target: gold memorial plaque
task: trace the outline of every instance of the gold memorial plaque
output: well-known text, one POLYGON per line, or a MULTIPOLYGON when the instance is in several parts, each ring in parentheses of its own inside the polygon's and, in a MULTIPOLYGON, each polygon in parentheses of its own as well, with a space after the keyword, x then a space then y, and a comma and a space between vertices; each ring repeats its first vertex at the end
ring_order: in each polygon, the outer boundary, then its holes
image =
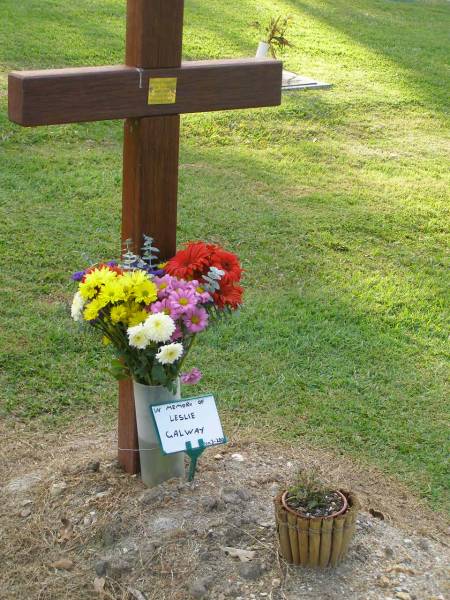
POLYGON ((172 104, 176 103, 177 78, 167 77, 162 78, 150 78, 149 85, 148 104, 151 105, 172 104))

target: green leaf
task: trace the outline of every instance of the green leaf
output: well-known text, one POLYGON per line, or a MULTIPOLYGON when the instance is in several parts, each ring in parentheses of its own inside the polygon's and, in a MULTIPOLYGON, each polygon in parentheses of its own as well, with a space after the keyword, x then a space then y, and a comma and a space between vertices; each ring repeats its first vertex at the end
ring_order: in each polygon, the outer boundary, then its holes
POLYGON ((122 363, 119 359, 112 359, 111 363, 111 367, 109 371, 115 379, 120 380, 126 379, 130 377, 130 372, 127 366, 122 363))
POLYGON ((156 383, 163 385, 166 384, 168 379, 165 370, 163 366, 157 363, 155 363, 152 368, 151 373, 152 380, 156 383))

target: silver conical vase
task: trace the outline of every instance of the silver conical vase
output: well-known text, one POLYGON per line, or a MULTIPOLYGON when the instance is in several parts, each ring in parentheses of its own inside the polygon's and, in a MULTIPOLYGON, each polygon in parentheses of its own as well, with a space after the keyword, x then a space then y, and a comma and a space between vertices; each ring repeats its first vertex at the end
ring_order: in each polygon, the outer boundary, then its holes
POLYGON ((169 455, 164 455, 161 449, 151 410, 152 405, 167 403, 180 399, 180 386, 178 382, 177 394, 173 394, 163 386, 149 386, 140 384, 134 381, 134 393, 139 444, 141 471, 142 480, 148 487, 153 487, 169 479, 176 478, 181 478, 185 476, 184 453, 180 453, 169 455))

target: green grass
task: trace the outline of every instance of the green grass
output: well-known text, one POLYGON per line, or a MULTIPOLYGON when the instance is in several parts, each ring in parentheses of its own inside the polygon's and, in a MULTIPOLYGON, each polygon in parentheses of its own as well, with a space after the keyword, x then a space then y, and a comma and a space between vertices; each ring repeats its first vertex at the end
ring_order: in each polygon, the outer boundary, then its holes
MULTIPOLYGON (((362 0, 241 0, 238 8, 221 0, 186 0, 185 58, 239 57, 253 54, 258 37, 249 24, 278 12, 295 16, 294 46, 285 57, 289 69, 334 83, 332 91, 286 94, 281 108, 187 116, 183 118, 180 179, 179 242, 196 238, 215 240, 240 253, 246 270, 247 303, 238 319, 203 336, 192 361, 206 373, 198 391, 215 390, 224 413, 233 421, 290 441, 300 439, 362 457, 397 475, 437 506, 446 502, 449 278, 448 274, 449 142, 448 111, 448 24, 450 8, 445 0, 428 1, 362 0)), ((121 63, 124 43, 124 1, 3 0, 0 6, 0 82, 1 325, 0 386, 4 417, 45 420, 77 419, 85 411, 116 412, 115 384, 104 371, 108 358, 92 337, 79 336, 66 308, 73 290, 67 276, 90 260, 113 257, 119 252, 122 123, 110 122, 22 129, 10 123, 6 115, 6 73, 12 69, 121 63)))

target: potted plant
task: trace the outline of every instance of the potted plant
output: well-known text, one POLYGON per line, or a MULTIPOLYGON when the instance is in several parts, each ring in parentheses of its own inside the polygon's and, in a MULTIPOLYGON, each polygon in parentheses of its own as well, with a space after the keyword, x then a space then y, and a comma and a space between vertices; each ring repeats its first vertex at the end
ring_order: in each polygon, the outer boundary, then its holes
POLYGON ((302 473, 293 485, 275 498, 275 511, 280 554, 287 562, 297 565, 316 567, 336 566, 345 556, 354 533, 359 505, 357 498, 353 493, 331 488, 323 484, 314 473, 302 473))
POLYGON ((264 58, 268 55, 269 51, 273 58, 277 58, 277 52, 283 53, 287 47, 293 47, 293 45, 286 37, 286 32, 293 22, 293 18, 290 16, 285 17, 281 16, 276 17, 272 17, 267 25, 265 26, 258 22, 253 23, 253 26, 257 28, 262 35, 262 39, 259 43, 256 55, 257 58, 264 58))
POLYGON ((102 333, 104 344, 112 347, 115 353, 112 365, 112 374, 118 379, 133 378, 142 478, 148 486, 153 486, 173 477, 184 476, 184 454, 164 455, 161 451, 150 410, 150 404, 168 403, 180 398, 180 383, 195 384, 201 379, 201 372, 195 368, 187 373, 182 373, 182 368, 198 334, 223 315, 229 315, 241 305, 243 290, 239 283, 242 271, 237 257, 217 245, 200 242, 190 243, 166 263, 158 265, 157 252, 151 237, 145 236, 141 257, 130 251, 131 241, 127 241, 127 247, 121 262, 110 262, 93 265, 71 277, 79 283, 72 305, 72 316, 75 321, 87 324, 102 333))

